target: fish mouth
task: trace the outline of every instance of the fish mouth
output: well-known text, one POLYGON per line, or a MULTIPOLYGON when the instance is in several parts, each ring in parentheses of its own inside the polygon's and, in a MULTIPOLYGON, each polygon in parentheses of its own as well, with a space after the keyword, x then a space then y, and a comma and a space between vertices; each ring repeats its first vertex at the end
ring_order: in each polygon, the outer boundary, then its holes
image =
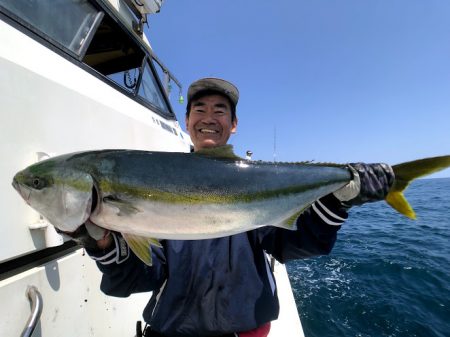
POLYGON ((18 192, 28 205, 30 205, 29 198, 30 200, 31 190, 32 189, 27 188, 20 184, 19 183, 16 178, 15 176, 13 179, 12 185, 14 189, 18 192))
POLYGON ((19 182, 18 184, 16 177, 14 177, 12 183, 13 188, 17 190, 18 192, 20 188, 19 182))

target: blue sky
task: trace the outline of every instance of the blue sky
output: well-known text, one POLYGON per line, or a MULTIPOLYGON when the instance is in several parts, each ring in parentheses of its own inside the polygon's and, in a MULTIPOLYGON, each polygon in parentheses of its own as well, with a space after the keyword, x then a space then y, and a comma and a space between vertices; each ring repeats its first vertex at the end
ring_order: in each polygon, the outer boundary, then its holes
MULTIPOLYGON (((437 155, 450 154, 450 2, 445 0, 327 0, 234 1, 214 0, 166 0, 159 14, 150 17, 147 33, 156 54, 184 85, 184 96, 190 83, 199 78, 208 76, 225 78, 238 86, 241 96, 237 111, 239 120, 238 131, 231 139, 237 153, 242 156, 248 148, 254 152, 254 159, 269 160, 274 159, 274 130, 276 130, 276 159, 280 161, 310 160, 340 162, 385 162, 391 164, 437 155)), ((184 126, 184 105, 173 104, 180 123, 184 126)), ((450 168, 433 176, 450 178, 450 168)))

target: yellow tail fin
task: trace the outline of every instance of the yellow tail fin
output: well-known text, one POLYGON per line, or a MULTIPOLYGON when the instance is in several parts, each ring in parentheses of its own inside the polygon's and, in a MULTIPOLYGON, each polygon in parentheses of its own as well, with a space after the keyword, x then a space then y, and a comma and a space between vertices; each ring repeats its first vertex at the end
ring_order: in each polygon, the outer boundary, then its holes
POLYGON ((395 181, 388 194, 385 199, 388 204, 402 214, 412 219, 416 218, 415 212, 409 204, 403 194, 403 192, 412 180, 424 176, 437 172, 446 168, 450 167, 450 156, 443 156, 439 157, 436 157, 421 159, 392 166, 395 176, 395 181))

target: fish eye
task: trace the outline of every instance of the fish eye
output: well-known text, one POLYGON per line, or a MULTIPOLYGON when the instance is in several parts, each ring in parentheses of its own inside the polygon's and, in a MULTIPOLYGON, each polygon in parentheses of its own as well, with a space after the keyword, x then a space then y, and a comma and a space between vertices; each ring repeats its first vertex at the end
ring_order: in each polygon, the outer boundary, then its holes
POLYGON ((45 187, 47 184, 45 179, 37 177, 33 177, 31 180, 30 184, 32 188, 39 190, 45 187))
POLYGON ((32 182, 33 186, 33 187, 38 188, 40 184, 40 179, 38 178, 34 178, 32 182))

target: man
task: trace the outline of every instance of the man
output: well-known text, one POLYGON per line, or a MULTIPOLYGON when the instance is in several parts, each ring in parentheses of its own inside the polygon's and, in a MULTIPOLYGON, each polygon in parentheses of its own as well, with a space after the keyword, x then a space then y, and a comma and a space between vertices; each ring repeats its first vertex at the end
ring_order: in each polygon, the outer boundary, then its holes
MULTIPOLYGON (((353 164, 352 168, 354 175, 353 181, 342 189, 317 201, 297 219, 298 230, 293 231, 272 227, 267 227, 223 238, 185 241, 162 240, 162 248, 153 249, 153 266, 144 265, 128 248, 125 242, 118 233, 101 233, 97 242, 98 249, 86 249, 103 274, 101 289, 108 295, 124 297, 136 292, 153 291, 153 296, 144 310, 143 317, 150 326, 144 336, 267 336, 271 321, 277 319, 279 310, 276 286, 265 253, 269 253, 282 263, 290 260, 329 253, 335 243, 337 232, 347 217, 347 210, 350 206, 383 199, 393 182, 393 173, 389 166, 381 164, 353 164)), ((237 88, 225 80, 213 78, 206 78, 194 82, 189 88, 187 97, 186 126, 194 146, 194 151, 226 145, 229 138, 236 130, 238 122, 236 111, 239 95, 237 88)), ((185 221, 189 221, 188 213, 185 221)))

